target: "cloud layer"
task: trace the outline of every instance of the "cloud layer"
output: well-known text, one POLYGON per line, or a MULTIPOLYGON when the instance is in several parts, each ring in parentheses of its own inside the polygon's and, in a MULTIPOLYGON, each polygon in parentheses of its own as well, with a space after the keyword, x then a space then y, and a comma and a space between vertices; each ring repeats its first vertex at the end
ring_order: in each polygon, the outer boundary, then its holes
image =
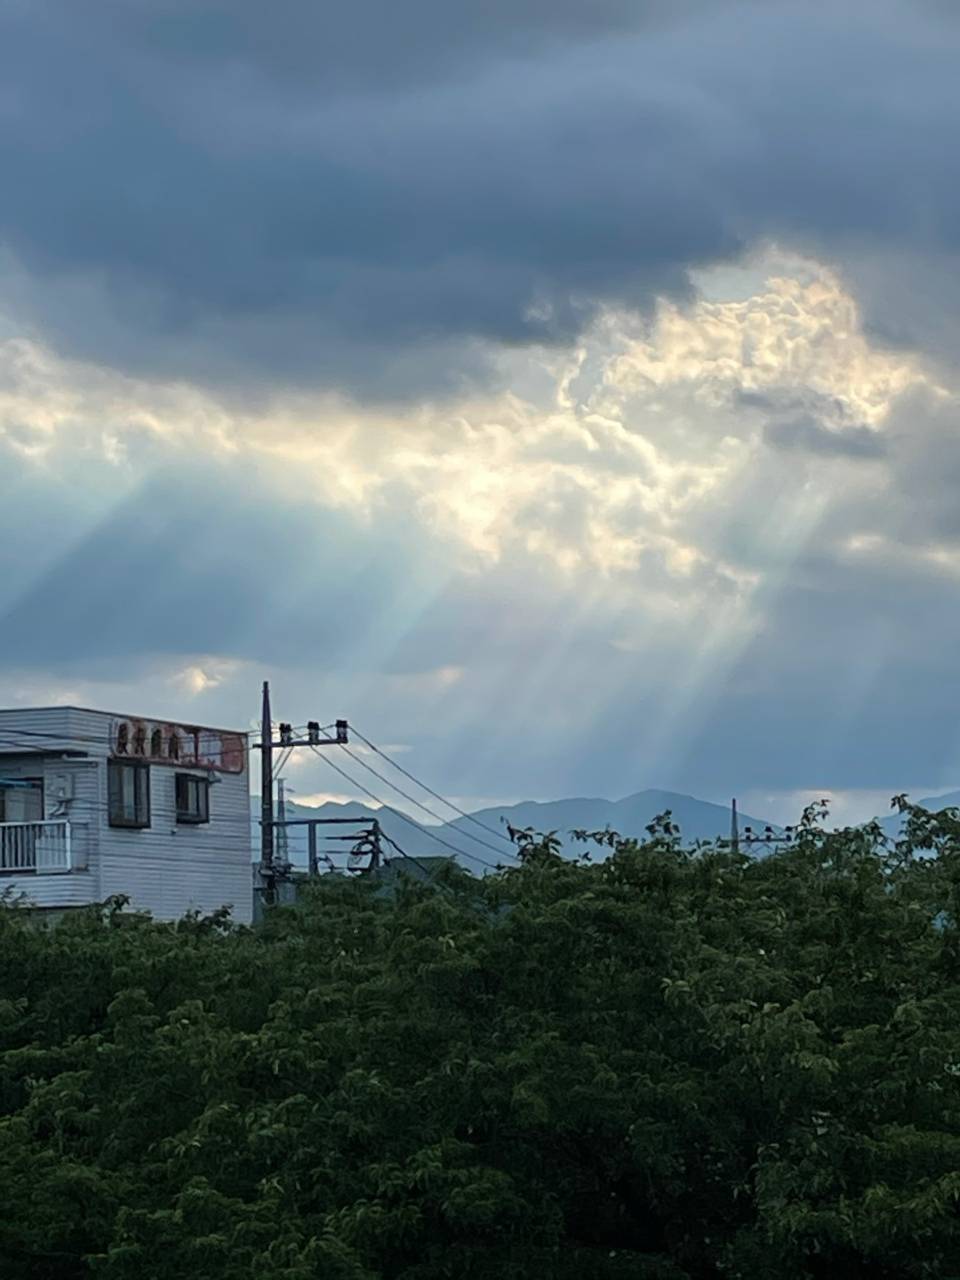
POLYGON ((117 367, 222 385, 337 385, 367 397, 448 393, 495 376, 494 344, 565 343, 591 326, 600 307, 650 307, 658 296, 688 297, 691 270, 735 257, 764 239, 783 240, 872 275, 877 323, 892 331, 889 288, 874 269, 882 255, 955 252, 959 192, 950 166, 960 26, 939 6, 853 0, 830 9, 805 3, 629 4, 623 1, 448 5, 422 0, 398 8, 384 0, 325 9, 299 0, 276 14, 250 0, 77 5, 47 0, 6 6, 0 16, 0 158, 5 178, 0 224, 6 290, 19 311, 65 350, 117 367))
MULTIPOLYGON (((212 0, 17 1, 0 13, 0 702, 65 698, 244 723, 264 674, 304 715, 353 717, 373 736, 409 747, 408 763, 461 798, 674 786, 722 798, 733 788, 778 794, 956 785, 960 752, 952 716, 960 552, 956 261, 960 190, 951 164, 960 20, 951 5, 902 0, 799 3, 519 0, 268 6, 212 0)), ((341 790, 312 763, 300 790, 341 790)))

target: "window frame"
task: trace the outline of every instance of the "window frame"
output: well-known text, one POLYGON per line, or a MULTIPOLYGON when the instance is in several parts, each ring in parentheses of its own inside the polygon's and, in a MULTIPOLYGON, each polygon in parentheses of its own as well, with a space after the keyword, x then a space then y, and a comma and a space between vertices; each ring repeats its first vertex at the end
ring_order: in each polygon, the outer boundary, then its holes
POLYGON ((148 830, 151 825, 151 788, 150 765, 145 761, 127 758, 108 760, 107 781, 108 797, 107 804, 108 826, 132 830, 148 830), (125 816, 122 811, 123 798, 121 779, 125 770, 131 771, 134 781, 134 817, 125 816), (114 801, 119 795, 119 805, 114 801))
POLYGON ((36 777, 11 778, 0 781, 0 823, 39 823, 45 821, 46 814, 44 780, 36 777), (39 816, 26 818, 8 819, 6 797, 7 792, 14 793, 28 791, 39 796, 39 816), (7 785, 10 783, 18 784, 13 786, 7 785))
POLYGON ((210 824, 210 776, 185 772, 177 772, 174 778, 176 823, 195 826, 210 824), (197 806, 195 811, 181 807, 181 794, 184 789, 188 794, 191 786, 196 786, 197 806))

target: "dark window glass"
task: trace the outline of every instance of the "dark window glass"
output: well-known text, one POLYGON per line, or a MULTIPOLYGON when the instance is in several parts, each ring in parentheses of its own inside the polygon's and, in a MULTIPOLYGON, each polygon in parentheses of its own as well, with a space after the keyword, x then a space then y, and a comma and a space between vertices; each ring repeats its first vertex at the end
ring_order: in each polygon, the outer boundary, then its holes
POLYGON ((209 779, 188 774, 176 774, 176 809, 178 822, 198 824, 209 822, 209 779))
POLYGON ((133 828, 145 828, 150 826, 150 772, 148 764, 125 761, 111 761, 108 766, 108 812, 110 825, 133 828))
POLYGON ((23 823, 42 821, 44 816, 43 791, 42 780, 36 779, 0 780, 0 822, 23 823))

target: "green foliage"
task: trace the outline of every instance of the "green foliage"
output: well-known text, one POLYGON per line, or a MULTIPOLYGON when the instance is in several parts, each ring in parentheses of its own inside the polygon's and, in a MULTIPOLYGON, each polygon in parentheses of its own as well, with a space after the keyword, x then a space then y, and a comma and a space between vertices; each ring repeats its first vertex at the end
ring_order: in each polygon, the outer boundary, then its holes
POLYGON ((719 846, 684 851, 668 814, 652 825, 643 843, 594 832, 594 860, 563 860, 554 837, 515 832, 522 865, 481 882, 453 872, 434 887, 322 880, 296 909, 276 909, 259 930, 234 929, 222 915, 159 925, 110 903, 42 931, 17 907, 0 908, 0 1274, 7 1280, 222 1280, 454 1280, 637 1280, 960 1277, 960 816, 926 814, 900 801, 907 832, 889 847, 877 827, 826 833, 811 809, 790 848, 760 861, 719 846))

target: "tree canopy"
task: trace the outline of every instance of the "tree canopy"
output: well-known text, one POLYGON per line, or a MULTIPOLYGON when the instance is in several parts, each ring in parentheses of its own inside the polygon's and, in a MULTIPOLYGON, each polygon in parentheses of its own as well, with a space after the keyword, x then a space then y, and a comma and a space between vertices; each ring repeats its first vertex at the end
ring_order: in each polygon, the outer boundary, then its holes
POLYGON ((563 860, 551 839, 518 832, 522 865, 479 881, 452 867, 429 885, 324 876, 294 908, 275 908, 259 928, 236 928, 222 915, 161 925, 110 902, 43 930, 21 909, 0 910, 0 1275, 11 1280, 248 1280, 514 1280, 778 1280, 960 1276, 960 821, 954 812, 931 816, 904 803, 905 838, 888 845, 878 826, 827 833, 809 811, 793 845, 761 860, 718 845, 684 851, 669 820, 654 824, 643 842, 597 832, 592 859, 563 860))

